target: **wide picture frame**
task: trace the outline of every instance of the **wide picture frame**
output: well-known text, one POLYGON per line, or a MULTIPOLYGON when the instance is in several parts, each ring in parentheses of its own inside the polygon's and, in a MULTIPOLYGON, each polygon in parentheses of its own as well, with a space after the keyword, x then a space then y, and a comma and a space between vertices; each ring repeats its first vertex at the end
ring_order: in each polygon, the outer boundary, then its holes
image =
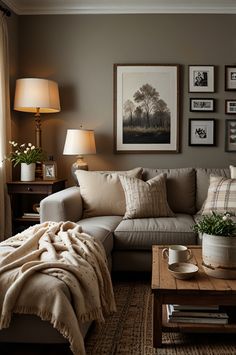
POLYGON ((215 119, 189 119, 189 146, 214 146, 216 145, 215 140, 215 119))
POLYGON ((212 65, 200 65, 202 66, 194 65, 189 65, 189 92, 191 93, 195 92, 204 93, 213 93, 215 89, 214 86, 214 75, 215 67, 212 65))
POLYGON ((179 150, 179 74, 180 66, 177 64, 173 65, 157 64, 114 64, 114 149, 115 153, 177 153, 179 150))
POLYGON ((190 112, 214 112, 215 108, 215 99, 211 98, 190 98, 190 112))

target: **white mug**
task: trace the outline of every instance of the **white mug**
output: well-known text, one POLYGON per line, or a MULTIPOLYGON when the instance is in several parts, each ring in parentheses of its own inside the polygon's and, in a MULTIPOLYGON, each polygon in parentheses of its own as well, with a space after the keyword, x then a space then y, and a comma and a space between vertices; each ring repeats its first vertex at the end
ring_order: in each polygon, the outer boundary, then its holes
POLYGON ((192 258, 192 251, 185 246, 181 245, 172 245, 167 248, 164 248, 162 252, 162 256, 164 259, 168 259, 168 264, 184 262, 186 262, 192 258))

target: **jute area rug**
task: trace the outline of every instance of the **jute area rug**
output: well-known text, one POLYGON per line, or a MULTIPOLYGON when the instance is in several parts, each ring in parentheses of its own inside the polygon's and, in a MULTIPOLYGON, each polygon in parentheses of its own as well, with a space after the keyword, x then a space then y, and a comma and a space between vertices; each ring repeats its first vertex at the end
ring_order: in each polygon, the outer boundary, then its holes
POLYGON ((93 326, 86 337, 86 347, 87 355, 96 354, 111 355, 115 354, 132 355, 207 355, 236 355, 236 335, 210 334, 197 334, 163 333, 163 347, 155 350, 152 346, 152 299, 150 287, 150 280, 146 280, 122 281, 114 281, 114 290, 118 312, 106 319, 105 324, 93 326))

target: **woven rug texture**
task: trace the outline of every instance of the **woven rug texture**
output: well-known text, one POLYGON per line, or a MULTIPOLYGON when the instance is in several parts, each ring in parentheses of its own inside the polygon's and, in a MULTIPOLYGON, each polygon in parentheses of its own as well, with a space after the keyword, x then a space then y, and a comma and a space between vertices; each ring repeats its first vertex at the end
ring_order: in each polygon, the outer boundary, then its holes
POLYGON ((87 355, 97 354, 110 355, 116 354, 129 355, 225 355, 236 355, 236 336, 233 334, 194 334, 172 333, 163 333, 163 347, 155 350, 152 346, 152 296, 150 286, 150 280, 136 280, 132 281, 113 281, 117 308, 118 312, 107 318, 105 324, 93 325, 86 338, 86 349, 87 355))

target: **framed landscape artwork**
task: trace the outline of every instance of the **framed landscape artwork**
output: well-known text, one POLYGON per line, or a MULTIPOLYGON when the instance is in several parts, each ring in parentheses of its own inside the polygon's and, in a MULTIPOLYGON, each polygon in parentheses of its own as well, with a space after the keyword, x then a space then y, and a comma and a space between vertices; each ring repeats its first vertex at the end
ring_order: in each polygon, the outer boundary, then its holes
POLYGON ((214 112, 215 108, 215 99, 211 98, 210 99, 200 98, 190 98, 190 111, 193 112, 214 112))
POLYGON ((225 66, 225 91, 235 91, 236 89, 236 66, 225 66))
POLYGON ((189 92, 214 92, 214 66, 203 66, 191 65, 193 66, 189 66, 189 92))
POLYGON ((179 65, 139 64, 114 64, 114 134, 115 152, 120 153, 149 153, 178 152, 179 116, 179 65))
POLYGON ((236 119, 229 119, 225 121, 225 151, 228 152, 236 152, 236 119))
POLYGON ((215 144, 215 119, 189 119, 189 145, 192 146, 214 146, 215 144))

